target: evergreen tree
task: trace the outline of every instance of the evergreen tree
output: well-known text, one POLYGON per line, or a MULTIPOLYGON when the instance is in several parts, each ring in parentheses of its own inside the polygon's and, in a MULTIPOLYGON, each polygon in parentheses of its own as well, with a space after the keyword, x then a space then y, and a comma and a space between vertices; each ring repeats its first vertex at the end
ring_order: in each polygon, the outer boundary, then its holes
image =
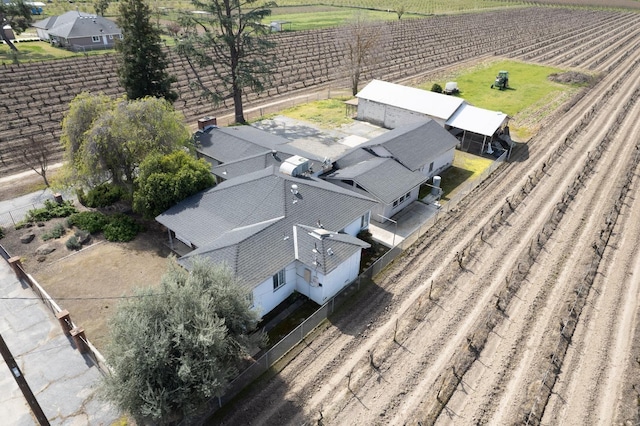
POLYGON ((125 90, 129 99, 138 99, 148 96, 161 97, 173 103, 178 98, 178 94, 171 90, 171 84, 177 81, 175 77, 170 75, 165 71, 168 64, 166 56, 161 47, 160 31, 150 22, 151 14, 150 7, 141 0, 124 0, 120 2, 119 11, 120 16, 117 22, 122 31, 123 39, 116 44, 119 60, 118 73, 121 85, 125 90))
POLYGON ((192 0, 193 7, 209 13, 201 16, 185 16, 182 23, 189 36, 178 45, 178 52, 188 60, 192 70, 196 75, 196 85, 201 89, 204 96, 217 104, 230 98, 234 101, 235 123, 245 123, 242 98, 246 89, 251 89, 257 92, 262 92, 270 76, 273 65, 271 50, 275 45, 268 37, 269 28, 260 22, 271 13, 270 6, 276 4, 272 2, 258 4, 258 0, 192 0), (216 87, 206 86, 201 79, 198 67, 208 67, 214 74, 220 84, 216 87))

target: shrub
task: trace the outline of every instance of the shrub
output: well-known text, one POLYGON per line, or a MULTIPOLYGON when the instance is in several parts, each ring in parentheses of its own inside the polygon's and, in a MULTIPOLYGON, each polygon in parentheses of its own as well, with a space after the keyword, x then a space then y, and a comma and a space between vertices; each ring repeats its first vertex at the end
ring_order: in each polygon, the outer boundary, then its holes
POLYGON ((436 83, 434 83, 431 88, 431 90, 432 92, 441 93, 443 92, 442 86, 436 83))
POLYGON ((67 240, 65 244, 68 250, 78 250, 80 249, 82 245, 78 242, 78 240, 75 235, 73 236, 72 236, 67 240))
POLYGON ((4 229, 1 226, 0 229, 0 239, 2 239, 4 237, 5 233, 4 229))
POLYGON ((42 238, 45 242, 46 241, 50 239, 55 239, 59 238, 66 233, 65 227, 60 223, 58 223, 49 231, 42 234, 42 238))
POLYGON ((73 214, 67 220, 70 225, 93 234, 103 231, 104 227, 109 223, 109 218, 102 213, 86 211, 73 214))
POLYGON ((124 189, 121 188, 110 183, 105 183, 95 187, 88 191, 88 193, 82 195, 82 202, 85 206, 94 208, 105 207, 109 206, 122 199, 126 195, 124 189))
POLYGON ((140 225, 137 224, 133 218, 123 214, 116 214, 110 218, 109 224, 104 227, 103 232, 104 235, 107 240, 113 242, 125 242, 133 240, 137 234, 141 229, 140 225))
POLYGON ((80 244, 82 245, 89 242, 91 238, 90 236, 91 234, 87 231, 79 229, 74 233, 74 235, 79 243, 80 244))
POLYGON ((77 210, 71 201, 65 201, 59 204, 50 200, 46 200, 43 207, 30 210, 27 213, 25 221, 28 222, 32 222, 47 221, 53 218, 60 218, 69 216, 77 212, 77 210))

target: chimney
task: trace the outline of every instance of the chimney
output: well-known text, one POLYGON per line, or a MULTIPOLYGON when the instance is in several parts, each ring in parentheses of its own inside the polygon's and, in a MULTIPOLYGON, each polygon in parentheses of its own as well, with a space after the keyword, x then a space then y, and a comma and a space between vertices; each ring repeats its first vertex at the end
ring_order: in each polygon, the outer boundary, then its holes
POLYGON ((217 121, 216 117, 213 117, 208 116, 198 119, 198 129, 203 131, 208 129, 208 128, 217 126, 217 121))

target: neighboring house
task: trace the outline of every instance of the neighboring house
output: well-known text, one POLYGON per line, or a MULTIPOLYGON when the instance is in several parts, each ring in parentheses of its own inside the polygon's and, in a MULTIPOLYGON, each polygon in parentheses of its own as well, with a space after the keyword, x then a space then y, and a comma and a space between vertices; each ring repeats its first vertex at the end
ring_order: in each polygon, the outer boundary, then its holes
POLYGON ((369 226, 370 212, 375 205, 374 200, 312 177, 295 177, 281 173, 273 166, 224 182, 213 188, 186 199, 157 217, 157 221, 167 227, 172 244, 186 244, 191 251, 180 258, 179 262, 188 268, 194 256, 200 256, 229 266, 237 276, 252 292, 254 305, 264 316, 296 290, 321 304, 358 276, 361 252, 368 244, 355 237, 358 233, 369 226))
POLYGON ((325 171, 330 164, 318 156, 290 145, 290 141, 286 139, 263 130, 250 126, 220 127, 210 126, 196 132, 197 154, 199 158, 203 158, 212 165, 212 172, 216 177, 218 181, 229 179, 271 166, 280 167, 289 159, 297 156, 297 159, 309 160, 310 174, 316 176, 325 171))
POLYGON ((442 94, 378 80, 373 80, 362 89, 356 96, 358 98, 357 115, 358 120, 370 122, 377 125, 391 129, 429 118, 433 119, 443 127, 445 123, 458 109, 462 105, 466 103, 462 98, 442 94))
POLYGON ((359 147, 336 161, 334 165, 336 170, 321 177, 326 180, 369 196, 377 200, 378 204, 372 212, 372 220, 384 222, 418 198, 420 185, 430 178, 452 165, 456 146, 458 142, 453 136, 432 119, 423 119, 423 121, 399 127, 364 143, 359 147))
POLYGON ((122 38, 122 31, 115 23, 103 17, 78 11, 70 11, 58 16, 53 16, 37 22, 33 24, 37 31, 38 36, 41 40, 48 41, 53 45, 70 49, 75 51, 112 48, 115 46, 115 41, 122 38))

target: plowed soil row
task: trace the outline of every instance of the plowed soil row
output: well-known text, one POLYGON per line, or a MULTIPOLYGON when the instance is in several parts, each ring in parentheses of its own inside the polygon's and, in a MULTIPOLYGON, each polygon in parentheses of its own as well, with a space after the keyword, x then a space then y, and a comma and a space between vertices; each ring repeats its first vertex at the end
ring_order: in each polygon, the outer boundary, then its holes
MULTIPOLYGON (((557 350, 561 326, 575 300, 576 288, 592 265, 594 246, 614 204, 637 142, 639 107, 634 101, 640 81, 639 53, 631 48, 625 53, 611 53, 607 62, 612 71, 567 111, 554 116, 524 150, 467 198, 463 205, 435 225, 426 236, 362 293, 356 307, 335 316, 325 328, 279 375, 253 388, 215 421, 226 424, 263 424, 286 423, 363 424, 518 424, 526 421, 531 410, 549 417, 550 424, 590 424, 599 418, 603 425, 634 418, 631 384, 637 384, 638 370, 630 360, 635 341, 626 333, 635 333, 638 288, 633 278, 638 260, 634 244, 620 240, 619 227, 627 233, 639 231, 628 213, 634 198, 630 196, 608 244, 600 248, 604 257, 568 351, 554 359, 561 371, 547 410, 540 388, 551 355, 557 350), (619 282, 605 293, 613 270, 619 282), (589 386, 598 383, 593 396, 589 386)), ((610 51, 596 42, 580 56, 586 59, 610 51)), ((637 241, 637 233, 624 238, 637 241)))

